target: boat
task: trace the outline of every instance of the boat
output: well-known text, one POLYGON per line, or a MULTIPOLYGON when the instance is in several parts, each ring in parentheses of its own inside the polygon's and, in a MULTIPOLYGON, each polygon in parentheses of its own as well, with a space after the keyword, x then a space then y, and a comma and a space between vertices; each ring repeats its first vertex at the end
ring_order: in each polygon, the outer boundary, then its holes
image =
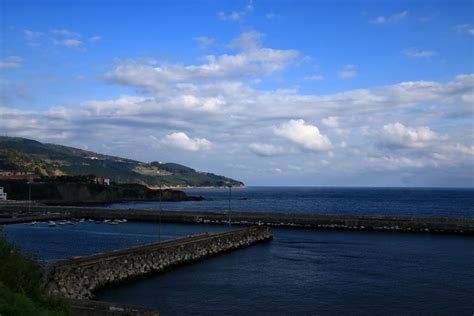
POLYGON ((57 224, 53 221, 49 221, 48 226, 51 227, 55 227, 56 225, 57 224))

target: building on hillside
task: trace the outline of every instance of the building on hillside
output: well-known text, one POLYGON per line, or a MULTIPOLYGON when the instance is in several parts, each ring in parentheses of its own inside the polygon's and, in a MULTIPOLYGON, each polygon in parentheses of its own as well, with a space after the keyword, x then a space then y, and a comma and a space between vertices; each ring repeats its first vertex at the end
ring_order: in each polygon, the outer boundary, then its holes
POLYGON ((105 176, 99 176, 95 178, 95 183, 99 184, 100 185, 108 185, 106 186, 110 185, 110 179, 108 178, 103 177, 105 176))
POLYGON ((4 171, 0 171, 0 180, 25 180, 32 181, 35 179, 41 178, 39 176, 33 173, 29 172, 18 172, 4 171))
POLYGON ((0 187, 0 201, 6 201, 7 199, 7 193, 4 192, 4 188, 2 187, 0 187))

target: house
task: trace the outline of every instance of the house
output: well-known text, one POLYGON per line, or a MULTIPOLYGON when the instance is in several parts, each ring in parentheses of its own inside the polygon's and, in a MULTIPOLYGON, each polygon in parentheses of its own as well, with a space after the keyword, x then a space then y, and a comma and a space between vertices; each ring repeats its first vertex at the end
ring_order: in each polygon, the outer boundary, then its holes
POLYGON ((108 185, 106 186, 110 185, 110 179, 108 178, 103 177, 105 176, 99 176, 95 178, 95 183, 99 184, 100 185, 108 185))
POLYGON ((7 193, 4 192, 4 188, 2 187, 0 187, 0 201, 6 201, 7 199, 7 193))
POLYGON ((33 173, 29 172, 18 172, 4 171, 0 171, 0 180, 24 180, 33 181, 31 180, 40 178, 39 176, 33 173))

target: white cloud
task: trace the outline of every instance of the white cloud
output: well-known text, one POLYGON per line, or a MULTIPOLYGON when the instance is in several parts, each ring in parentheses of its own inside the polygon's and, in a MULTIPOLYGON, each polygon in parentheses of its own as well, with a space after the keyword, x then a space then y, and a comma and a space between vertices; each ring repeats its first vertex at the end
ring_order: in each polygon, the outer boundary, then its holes
POLYGON ((402 124, 398 122, 397 123, 385 125, 381 134, 382 140, 386 145, 398 147, 417 148, 421 148, 426 147, 432 144, 446 139, 446 138, 440 136, 429 128, 425 126, 412 128, 411 127, 407 127, 402 124))
POLYGON ((213 38, 208 37, 204 36, 201 36, 194 39, 198 42, 200 48, 202 49, 206 49, 215 42, 215 39, 213 38))
POLYGON ((320 133, 320 132, 317 126, 306 124, 304 120, 301 119, 297 120, 291 120, 283 124, 279 127, 275 127, 274 130, 275 135, 282 137, 288 140, 297 145, 301 148, 308 151, 319 152, 329 150, 332 146, 330 141, 328 137, 320 133))
MULTIPOLYGON (((213 172, 225 174, 228 165, 238 157, 238 163, 247 167, 247 175, 276 166, 287 172, 289 163, 300 166, 304 171, 298 177, 308 177, 316 169, 323 174, 334 173, 343 178, 350 173, 370 173, 377 164, 382 168, 384 164, 421 174, 427 170, 458 176, 473 166, 472 110, 474 74, 461 75, 446 81, 407 81, 384 86, 373 86, 327 94, 300 93, 297 89, 286 89, 285 82, 267 85, 265 76, 272 76, 294 63, 299 51, 264 47, 262 43, 262 34, 255 32, 246 32, 227 46, 212 47, 220 52, 206 56, 196 63, 162 63, 131 60, 117 63, 105 76, 108 81, 124 85, 136 95, 125 95, 107 100, 91 101, 39 111, 22 104, 19 97, 10 97, 0 110, 0 134, 16 135, 52 141, 56 137, 71 145, 87 143, 93 150, 100 150, 102 144, 108 144, 107 152, 142 160, 153 160, 159 154, 160 159, 180 162, 201 167, 209 164, 198 150, 210 147, 210 139, 216 154, 212 161, 213 172), (143 135, 163 135, 151 146, 143 144, 143 135), (305 151, 323 152, 318 159, 309 159, 305 151), (185 155, 179 155, 172 147, 191 150, 185 155), (254 155, 272 156, 272 159, 258 159, 254 155), (322 160, 326 160, 330 167, 321 169, 322 160), (260 86, 253 84, 254 80, 261 80, 265 83, 260 86), (268 88, 275 85, 282 89, 268 88), (310 122, 322 122, 314 126, 310 122), (11 110, 15 108, 30 110, 11 110)), ((9 90, 20 90, 8 82, 9 90)))
POLYGON ((55 29, 51 30, 51 33, 56 35, 70 37, 80 37, 81 35, 79 33, 70 31, 65 29, 55 29))
POLYGON ((434 51, 424 50, 419 50, 415 48, 410 48, 406 50, 405 49, 404 54, 409 57, 420 58, 427 58, 431 57, 439 55, 438 54, 438 53, 434 51))
POLYGON ((438 14, 436 13, 434 14, 428 15, 419 17, 419 22, 424 23, 430 22, 434 20, 436 17, 437 19, 438 14))
POLYGON ((338 72, 338 77, 343 78, 341 79, 346 79, 354 77, 357 75, 357 68, 355 65, 349 64, 343 68, 343 69, 338 72))
POLYGON ((372 23, 378 24, 382 24, 391 23, 399 21, 403 19, 408 16, 408 11, 404 10, 406 11, 404 11, 397 13, 394 14, 390 16, 377 16, 374 20, 373 18, 372 23))
POLYGON ((327 126, 333 128, 337 128, 339 126, 338 117, 330 116, 331 117, 324 118, 322 119, 322 123, 327 126))
POLYGON ((204 59, 208 62, 198 65, 177 65, 163 64, 157 67, 150 63, 130 61, 120 63, 115 70, 110 72, 105 75, 106 79, 122 84, 139 86, 148 91, 161 91, 165 89, 170 92, 170 84, 177 84, 181 82, 192 81, 194 85, 200 83, 207 83, 213 81, 238 81, 259 76, 268 75, 283 69, 298 56, 299 52, 295 50, 278 50, 269 48, 261 47, 261 34, 256 32, 243 32, 240 37, 232 41, 230 46, 242 51, 234 55, 223 54, 218 56, 212 55, 207 55, 204 59))
POLYGON ((41 32, 37 32, 29 30, 25 30, 23 31, 25 35, 28 40, 34 40, 39 38, 45 34, 41 32))
POLYGON ((185 150, 192 151, 196 151, 210 149, 211 145, 211 142, 204 138, 191 138, 187 136, 184 132, 177 132, 164 136, 163 143, 169 146, 174 147, 185 150))
POLYGON ((465 163, 469 160, 472 165, 474 154, 474 146, 470 146, 450 141, 448 135, 440 135, 426 126, 418 127, 409 127, 397 122, 397 123, 385 125, 381 131, 377 131, 375 136, 379 138, 381 144, 385 146, 389 149, 389 153, 381 156, 370 157, 370 159, 378 165, 387 165, 383 168, 393 170, 408 167, 417 167, 415 168, 428 167, 451 166, 457 163, 465 163))
POLYGON ((320 75, 310 75, 312 76, 308 76, 304 77, 305 80, 318 81, 324 80, 325 79, 324 76, 320 75))
POLYGON ((102 38, 101 36, 100 36, 96 35, 89 38, 90 43, 91 42, 97 42, 103 39, 102 38))
POLYGON ((430 163, 425 159, 415 159, 407 157, 401 156, 381 156, 377 157, 370 157, 366 159, 370 164, 372 169, 379 170, 391 170, 391 171, 403 169, 417 169, 422 168, 428 165, 430 163))
POLYGON ((265 14, 265 17, 269 20, 277 18, 280 15, 278 15, 273 12, 269 12, 265 14))
POLYGON ((18 56, 9 56, 0 61, 0 69, 12 69, 20 67, 24 59, 18 56))
POLYGON ((223 21, 227 21, 236 22, 242 20, 249 13, 254 11, 253 1, 249 1, 242 10, 238 11, 233 11, 229 13, 222 12, 222 11, 217 14, 218 18, 223 21))
POLYGON ((72 48, 76 47, 80 47, 82 44, 83 43, 79 40, 75 39, 66 39, 64 40, 55 41, 54 40, 55 44, 72 48))
POLYGON ((470 35, 474 36, 474 26, 470 24, 461 24, 453 27, 453 29, 457 31, 457 32, 466 33, 470 35))
POLYGON ((218 16, 220 20, 227 21, 238 21, 245 15, 241 12, 237 12, 233 11, 233 12, 227 14, 223 12, 218 12, 218 16))
POLYGON ((188 109, 192 109, 200 111, 211 112, 216 112, 221 110, 223 105, 227 104, 225 100, 222 96, 212 97, 198 97, 194 95, 188 94, 190 95, 183 95, 176 99, 176 107, 183 107, 188 109))
POLYGON ((259 156, 266 157, 275 156, 280 155, 285 153, 285 151, 282 147, 276 146, 270 144, 258 143, 253 143, 249 145, 249 147, 250 151, 259 156))

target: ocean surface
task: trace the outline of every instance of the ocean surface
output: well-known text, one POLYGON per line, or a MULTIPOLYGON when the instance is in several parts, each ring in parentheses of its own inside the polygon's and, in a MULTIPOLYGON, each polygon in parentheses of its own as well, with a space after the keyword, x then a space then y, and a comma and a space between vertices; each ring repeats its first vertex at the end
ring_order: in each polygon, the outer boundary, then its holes
MULTIPOLYGON (((474 238, 463 236, 382 232, 340 231, 276 228, 272 241, 202 261, 192 265, 179 267, 165 273, 134 280, 98 293, 99 300, 156 308, 164 315, 283 315, 291 314, 308 315, 352 314, 357 315, 473 315, 474 308, 474 238)), ((232 190, 231 211, 260 211, 379 215, 474 217, 474 190, 469 189, 281 188, 252 187, 232 190)), ((130 222, 118 225, 102 223, 86 222, 48 227, 46 223, 5 225, 2 229, 4 234, 26 252, 44 261, 52 261, 131 247, 207 231, 224 231, 238 227, 219 226, 130 222)), ((185 190, 192 195, 203 195, 207 201, 163 203, 163 208, 170 209, 222 211, 229 208, 228 190, 194 190, 185 190)), ((158 202, 132 203, 111 204, 112 207, 160 207, 158 202)))
MULTIPOLYGON (((474 189, 403 188, 333 188, 311 187, 249 187, 244 189, 236 188, 231 190, 230 207, 231 211, 260 211, 302 213, 370 215, 419 216, 452 217, 474 218, 474 189)), ((174 202, 163 202, 162 207, 166 209, 173 209, 211 211, 229 210, 229 189, 185 189, 186 194, 205 197, 206 201, 174 202)), ((159 208, 159 202, 128 202, 111 204, 110 207, 125 208, 159 208)))
MULTIPOLYGON (((243 315, 270 314, 331 315, 338 314, 419 315, 473 315, 474 304, 474 238, 461 236, 379 232, 322 231, 299 229, 274 229, 274 240, 203 261, 191 265, 179 267, 165 273, 139 279, 99 292, 98 299, 113 302, 158 308, 162 315, 243 315)), ((86 223, 72 225, 61 225, 50 227, 45 223, 35 225, 23 224, 7 225, 3 227, 4 234, 22 249, 42 260, 53 261, 76 255, 85 255, 130 247, 158 241, 159 224, 130 222, 118 225, 86 223)), ((188 225, 183 224, 161 224, 161 240, 175 238, 205 231, 221 231, 230 229, 226 226, 188 225)))

